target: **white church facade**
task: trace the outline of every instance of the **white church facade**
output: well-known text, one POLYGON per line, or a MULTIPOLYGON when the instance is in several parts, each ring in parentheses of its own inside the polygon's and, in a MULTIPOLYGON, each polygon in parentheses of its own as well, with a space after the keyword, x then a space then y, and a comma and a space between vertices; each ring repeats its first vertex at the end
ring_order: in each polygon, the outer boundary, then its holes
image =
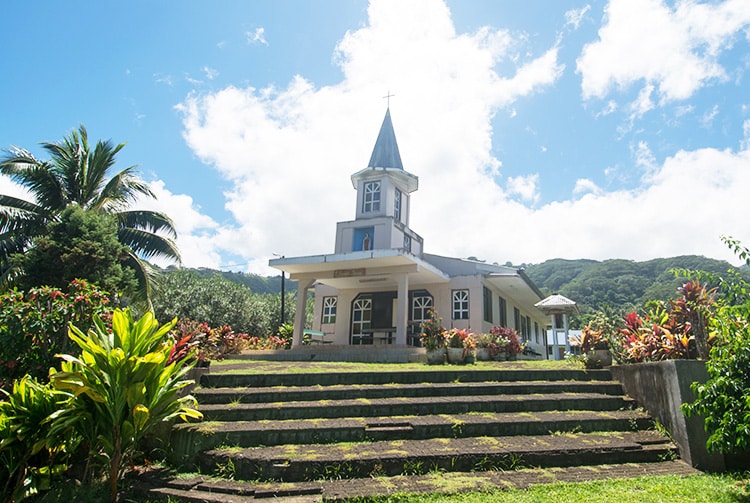
POLYGON ((488 332, 494 324, 514 328, 531 349, 540 354, 546 354, 546 330, 549 318, 534 305, 544 297, 522 269, 485 263, 477 260, 445 257, 426 253, 423 238, 410 228, 411 195, 418 189, 418 178, 403 168, 389 110, 387 110, 368 166, 352 175, 351 180, 357 194, 354 220, 337 223, 335 246, 333 254, 272 259, 269 265, 287 273, 290 279, 299 282, 293 346, 302 345, 307 291, 314 288, 315 308, 312 330, 322 335, 323 341, 338 345, 419 345, 420 326, 430 308, 437 310, 446 328, 467 328, 476 333, 488 332))

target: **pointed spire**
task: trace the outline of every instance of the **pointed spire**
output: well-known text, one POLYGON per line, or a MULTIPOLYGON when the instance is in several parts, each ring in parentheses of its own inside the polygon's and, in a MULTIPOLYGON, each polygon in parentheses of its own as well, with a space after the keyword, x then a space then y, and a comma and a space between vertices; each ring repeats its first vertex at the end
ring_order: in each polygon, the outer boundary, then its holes
POLYGON ((367 167, 374 168, 394 168, 403 169, 402 163, 391 119, 389 108, 388 108, 369 162, 367 167))

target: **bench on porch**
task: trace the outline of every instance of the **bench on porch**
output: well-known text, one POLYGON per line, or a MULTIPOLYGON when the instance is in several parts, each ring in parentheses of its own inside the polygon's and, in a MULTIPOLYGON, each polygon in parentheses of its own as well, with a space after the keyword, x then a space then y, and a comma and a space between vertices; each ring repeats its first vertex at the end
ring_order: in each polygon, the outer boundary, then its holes
POLYGON ((326 339, 327 334, 325 332, 305 329, 303 331, 303 341, 309 341, 310 344, 331 344, 333 341, 329 339, 326 339))

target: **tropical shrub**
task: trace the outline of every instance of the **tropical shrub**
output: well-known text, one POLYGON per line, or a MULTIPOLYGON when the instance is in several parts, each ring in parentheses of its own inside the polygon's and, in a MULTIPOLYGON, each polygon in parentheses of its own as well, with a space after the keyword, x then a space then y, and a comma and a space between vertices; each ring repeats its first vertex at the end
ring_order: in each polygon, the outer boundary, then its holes
POLYGON ((193 367, 182 360, 170 362, 169 358, 174 342, 167 336, 177 320, 160 326, 150 311, 135 322, 129 309, 124 310, 116 309, 112 316, 111 331, 99 316, 94 316, 94 326, 86 333, 71 324, 69 337, 81 349, 80 357, 63 354, 60 372, 51 371, 51 382, 55 389, 72 394, 65 407, 52 415, 52 432, 74 431, 86 441, 91 451, 90 455, 101 462, 106 469, 112 502, 117 501, 118 483, 136 449, 138 443, 149 430, 159 423, 177 418, 202 418, 202 414, 195 409, 197 403, 191 395, 180 397, 177 392, 191 383, 184 375, 193 367))
POLYGON ((429 309, 427 313, 427 317, 421 324, 420 340, 423 347, 425 347, 427 351, 433 351, 446 346, 446 332, 442 324, 443 320, 438 315, 437 311, 433 309, 429 309))
POLYGON ((515 329, 501 326, 492 326, 489 333, 496 338, 495 346, 490 346, 490 352, 493 357, 498 357, 502 354, 512 357, 522 352, 523 348, 518 337, 518 333, 515 329))
MULTIPOLYGON (((230 326, 238 332, 260 337, 265 337, 276 332, 280 318, 280 299, 278 295, 258 294, 253 292, 246 286, 223 278, 218 272, 209 277, 201 277, 198 273, 188 270, 171 270, 163 273, 158 288, 153 297, 154 312, 158 320, 172 318, 197 320, 207 323, 210 327, 230 326)), ((286 297, 285 317, 294 316, 295 306, 294 293, 290 292, 286 297)))
POLYGON ((470 351, 476 347, 476 336, 468 330, 454 328, 449 330, 445 336, 448 347, 455 348, 462 348, 470 351))
POLYGON ((55 357, 56 353, 67 353, 78 354, 77 347, 71 344, 67 334, 69 323, 73 323, 86 331, 92 324, 93 316, 98 315, 106 319, 111 311, 109 295, 94 285, 82 280, 73 280, 65 290, 51 287, 32 288, 27 293, 15 290, 0 295, 0 348, 0 387, 9 390, 13 380, 28 374, 39 380, 46 381, 49 368, 58 363, 55 357))
POLYGON ((0 480, 3 484, 0 496, 5 501, 19 501, 49 487, 52 477, 61 473, 67 468, 66 461, 67 455, 75 446, 74 439, 62 437, 54 438, 50 432, 49 418, 59 409, 61 401, 67 399, 70 395, 55 390, 48 384, 44 384, 27 375, 14 382, 11 391, 0 390, 5 396, 5 400, 0 401, 0 480))
MULTIPOLYGON (((736 273, 731 271, 724 277, 695 271, 695 276, 718 285, 715 307, 709 328, 716 339, 710 350, 710 357, 706 364, 709 378, 704 384, 694 383, 692 388, 696 394, 696 400, 692 403, 683 405, 683 411, 689 415, 702 413, 705 417, 705 427, 709 435, 707 446, 709 450, 727 453, 748 451, 750 445, 750 284, 736 273)), ((750 267, 750 251, 733 238, 723 237, 723 241, 750 267)))
POLYGON ((195 349, 195 356, 199 362, 224 359, 227 355, 240 353, 243 349, 249 349, 251 337, 247 334, 237 333, 229 326, 221 326, 217 328, 211 328, 208 323, 185 319, 179 321, 170 333, 174 340, 195 349))
POLYGON ((74 279, 84 279, 109 292, 133 296, 138 289, 138 283, 133 269, 125 265, 130 253, 128 247, 119 241, 117 222, 113 216, 102 213, 87 211, 76 205, 72 205, 62 210, 58 221, 49 224, 47 234, 36 239, 27 251, 12 256, 12 264, 20 272, 13 282, 20 290, 27 290, 33 287, 46 286, 65 288, 74 279))
POLYGON ((657 361, 671 359, 706 358, 713 339, 709 336, 709 327, 714 306, 715 289, 710 289, 694 279, 683 284, 678 291, 678 297, 666 303, 659 301, 651 302, 643 318, 633 311, 624 317, 625 327, 618 329, 621 336, 622 357, 625 362, 657 361))

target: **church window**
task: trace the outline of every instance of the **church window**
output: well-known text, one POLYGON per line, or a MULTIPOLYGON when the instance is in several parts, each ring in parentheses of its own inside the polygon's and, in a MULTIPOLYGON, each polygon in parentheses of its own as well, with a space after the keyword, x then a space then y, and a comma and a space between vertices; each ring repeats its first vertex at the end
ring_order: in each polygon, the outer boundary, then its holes
POLYGON ((492 302, 492 292, 488 287, 483 287, 483 299, 484 321, 489 323, 493 323, 492 302))
POLYGON ((381 187, 381 183, 378 181, 374 182, 366 182, 364 185, 364 189, 363 212, 366 213, 376 212, 380 211, 381 187))
POLYGON ((507 304, 505 299, 501 297, 498 297, 499 303, 499 325, 503 327, 507 327, 507 304))
POLYGON ((412 302, 412 313, 411 320, 415 322, 421 322, 428 319, 428 312, 433 306, 432 297, 428 295, 414 295, 412 302))
POLYGON ((469 319, 469 290, 465 289, 460 290, 452 290, 452 319, 456 320, 461 319, 469 319))
POLYGON ((395 192, 394 207, 394 218, 396 222, 401 222, 401 210, 402 194, 400 190, 396 188, 395 192))
POLYGON ((372 311, 372 298, 361 298, 355 300, 352 307, 352 344, 359 344, 364 343, 371 327, 372 311))
POLYGON ((336 322, 337 297, 323 297, 323 303, 322 324, 332 324, 336 322))

